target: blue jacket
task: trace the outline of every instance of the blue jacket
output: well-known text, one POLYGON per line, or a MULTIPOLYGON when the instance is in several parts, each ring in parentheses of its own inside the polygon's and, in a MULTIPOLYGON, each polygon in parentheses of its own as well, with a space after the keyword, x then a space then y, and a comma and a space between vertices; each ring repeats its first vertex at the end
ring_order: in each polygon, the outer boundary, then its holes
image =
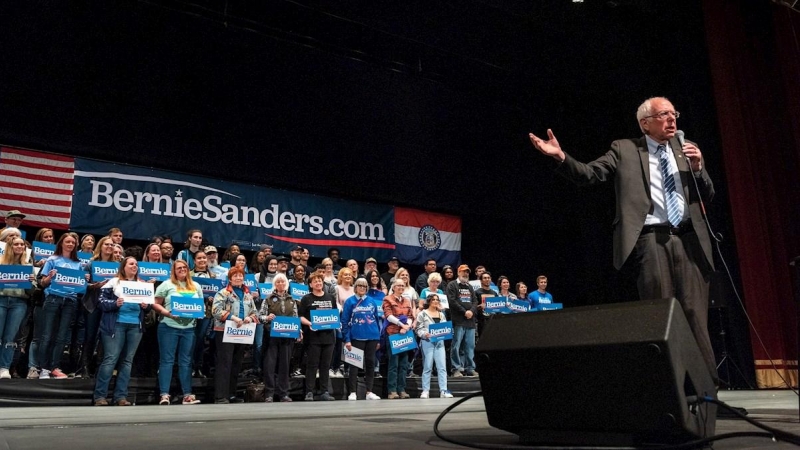
POLYGON ((344 343, 351 342, 354 340, 380 340, 380 331, 378 323, 378 312, 377 307, 373 298, 367 296, 361 301, 354 295, 347 299, 344 304, 341 316, 341 327, 344 343))
MULTIPOLYGON (((100 324, 100 332, 113 337, 115 333, 115 330, 120 308, 116 304, 118 297, 114 292, 114 288, 118 279, 116 277, 109 280, 105 285, 100 288, 100 297, 97 306, 103 313, 100 324)), ((153 308, 149 304, 146 309, 140 309, 139 314, 139 332, 144 332, 144 323, 146 314, 153 308)))

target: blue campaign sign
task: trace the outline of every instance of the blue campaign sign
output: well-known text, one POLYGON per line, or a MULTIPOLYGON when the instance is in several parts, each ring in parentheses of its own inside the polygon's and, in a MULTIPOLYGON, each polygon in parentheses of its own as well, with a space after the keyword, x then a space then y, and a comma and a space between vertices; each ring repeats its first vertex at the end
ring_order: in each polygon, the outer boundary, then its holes
POLYGON ((507 304, 506 306, 508 300, 507 297, 486 297, 485 302, 485 312, 490 313, 507 313, 508 311, 507 304))
POLYGON ((528 312, 530 305, 527 301, 513 300, 509 304, 509 309, 511 313, 515 313, 528 312))
POLYGON ((91 278, 93 282, 97 282, 107 280, 114 277, 119 271, 120 263, 116 262, 91 261, 91 278))
POLYGON ((24 265, 0 265, 0 288, 7 289, 30 289, 32 286, 30 279, 33 274, 33 267, 24 265))
POLYGON ((51 279, 51 283, 49 288, 51 293, 62 296, 72 296, 81 293, 85 293, 87 283, 86 276, 86 272, 81 270, 69 269, 61 267, 57 267, 55 276, 51 279))
POLYGON ((225 281, 221 279, 200 277, 193 277, 192 279, 193 283, 200 285, 203 292, 204 297, 214 297, 219 290, 223 289, 226 285, 225 281))
POLYGON ((446 321, 447 322, 434 323, 429 326, 430 342, 434 343, 445 340, 451 340, 453 337, 453 331, 452 322, 446 321))
POLYGON ((182 318, 189 318, 196 319, 203 318, 205 314, 205 304, 203 298, 195 297, 190 297, 179 295, 170 295, 171 307, 171 313, 176 316, 182 318))
POLYGON ((416 349, 417 347, 416 340, 413 333, 410 331, 404 334, 394 334, 388 336, 392 354, 396 354, 416 349))
POLYGON ((259 283, 258 285, 260 298, 265 299, 273 292, 274 288, 272 283, 259 283))
POLYGON ((563 309, 563 304, 559 303, 549 303, 551 304, 540 303, 536 309, 536 311, 540 311, 557 310, 563 309))
POLYGON ((222 267, 229 270, 231 267, 231 265, 229 261, 224 261, 218 265, 220 265, 222 267))
POLYGON ((248 289, 251 293, 251 295, 256 296, 258 295, 258 282, 254 274, 245 274, 243 283, 248 289))
POLYGON ((320 309, 318 310, 311 310, 310 313, 311 330, 315 331, 324 330, 340 329, 340 318, 338 309, 320 309))
POLYGON ((51 256, 55 253, 56 245, 37 241, 34 241, 32 245, 33 245, 33 252, 32 252, 35 262, 38 262, 51 256))
POLYGON ((170 265, 165 263, 139 262, 138 266, 139 268, 139 276, 142 280, 147 281, 154 279, 158 281, 165 281, 170 278, 170 265))
POLYGON ((367 295, 368 297, 372 299, 376 306, 377 310, 377 317, 382 318, 384 317, 384 312, 382 306, 383 300, 385 295, 382 291, 374 289, 369 289, 367 295))
POLYGON ((273 319, 270 333, 270 337, 291 338, 297 339, 300 335, 300 319, 296 317, 277 316, 273 319))
POLYGON ((306 285, 293 282, 291 282, 289 286, 289 290, 290 294, 295 301, 301 301, 302 297, 306 295, 310 292, 310 288, 306 285))
POLYGON ((383 261, 393 256, 395 249, 394 207, 390 206, 281 190, 140 167, 76 158, 70 228, 103 236, 111 226, 125 230, 126 238, 145 240, 156 234, 183 235, 187 229, 200 228, 208 242, 230 242, 235 238, 246 248, 257 248, 264 244, 274 245, 274 253, 288 253, 291 247, 298 244, 308 247, 312 255, 324 254, 330 246, 340 247, 347 256, 361 261, 371 256, 383 261))
POLYGON ((93 253, 89 252, 82 252, 80 250, 77 254, 80 261, 84 264, 88 264, 93 256, 93 253))

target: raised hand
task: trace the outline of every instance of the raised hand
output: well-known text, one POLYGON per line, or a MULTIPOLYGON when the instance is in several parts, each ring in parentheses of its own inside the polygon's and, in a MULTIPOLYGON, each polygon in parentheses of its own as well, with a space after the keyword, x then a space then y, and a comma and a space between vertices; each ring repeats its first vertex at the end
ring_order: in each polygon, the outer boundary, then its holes
POLYGON ((564 152, 561 148, 559 143, 551 129, 547 129, 548 139, 547 141, 543 140, 532 133, 529 133, 529 138, 531 142, 541 153, 554 158, 562 162, 565 158, 564 152))

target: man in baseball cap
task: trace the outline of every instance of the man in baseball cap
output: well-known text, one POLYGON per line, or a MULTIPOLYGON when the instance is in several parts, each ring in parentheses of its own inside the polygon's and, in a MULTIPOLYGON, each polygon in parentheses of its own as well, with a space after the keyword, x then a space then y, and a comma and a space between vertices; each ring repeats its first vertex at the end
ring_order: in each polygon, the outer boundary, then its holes
POLYGON ((457 275, 457 280, 448 284, 446 288, 446 293, 450 307, 451 317, 453 324, 453 336, 450 355, 452 366, 452 377, 476 376, 474 357, 476 322, 477 309, 479 302, 472 287, 469 282, 470 268, 465 264, 458 266, 457 275))
POLYGON ((8 228, 6 227, 20 228, 22 221, 26 216, 18 210, 11 210, 6 213, 5 218, 5 222, 6 226, 2 229, 8 228))

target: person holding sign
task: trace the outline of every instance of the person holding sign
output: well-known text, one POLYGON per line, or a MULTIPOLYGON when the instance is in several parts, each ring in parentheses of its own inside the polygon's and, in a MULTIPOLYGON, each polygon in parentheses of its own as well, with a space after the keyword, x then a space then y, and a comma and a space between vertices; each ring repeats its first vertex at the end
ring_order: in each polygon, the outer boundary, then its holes
MULTIPOLYGON (((196 319, 194 348, 193 353, 193 374, 201 378, 207 378, 203 373, 203 354, 205 350, 205 338, 208 333, 209 328, 213 322, 212 311, 214 296, 207 296, 204 298, 205 302, 204 318, 200 319, 196 319)), ((217 275, 212 271, 209 265, 208 257, 204 250, 200 250, 194 254, 195 267, 190 271, 190 275, 193 279, 200 278, 217 278, 217 275)), ((227 278, 227 269, 225 272, 225 278, 227 278)))
POLYGON ((130 406, 131 402, 127 401, 128 387, 133 359, 143 334, 145 315, 152 307, 146 302, 138 303, 126 302, 121 282, 126 281, 142 282, 138 276, 138 263, 135 258, 130 256, 123 259, 116 276, 107 281, 100 291, 100 300, 98 304, 98 310, 102 311, 100 333, 104 354, 103 360, 98 370, 94 394, 94 406, 108 406, 107 396, 109 383, 116 367, 117 375, 113 397, 113 404, 120 406, 130 406))
MULTIPOLYGON (((382 306, 385 318, 389 323, 386 329, 387 335, 405 334, 412 330, 414 325, 412 300, 403 294, 408 287, 407 281, 408 277, 396 276, 391 289, 391 293, 384 298, 382 306)), ((409 361, 407 352, 395 354, 390 352, 387 377, 388 399, 406 399, 411 397, 405 392, 406 376, 408 371, 409 361)))
POLYGON ((228 271, 228 285, 217 293, 214 299, 212 310, 212 314, 215 320, 214 325, 216 349, 216 368, 214 377, 215 385, 215 403, 242 403, 243 399, 237 398, 235 394, 243 355, 247 345, 224 342, 224 334, 226 327, 240 327, 244 324, 258 323, 258 316, 254 300, 247 286, 244 285, 244 269, 237 264, 228 271))
MULTIPOLYGON (((34 238, 34 242, 42 242, 48 244, 55 244, 54 233, 51 228, 42 228, 37 231, 34 238)), ((33 265, 40 268, 45 264, 45 260, 44 258, 38 261, 34 261, 33 265)), ((92 245, 94 245, 94 241, 92 238, 92 245)))
POLYGON ((307 357, 307 365, 305 378, 306 392, 305 401, 314 401, 314 385, 318 369, 320 386, 323 391, 321 399, 327 401, 336 400, 328 391, 330 376, 329 372, 336 338, 336 329, 318 329, 311 321, 311 311, 322 310, 331 310, 335 314, 339 314, 335 298, 324 290, 324 275, 319 272, 313 272, 309 278, 310 287, 312 291, 301 299, 298 310, 302 325, 309 328, 309 332, 305 334, 308 342, 307 357))
MULTIPOLYGON (((15 340, 21 324, 26 315, 27 309, 27 303, 33 289, 21 287, 17 288, 0 288, 0 379, 10 379, 11 375, 9 371, 14 353, 17 347, 15 340)), ((4 253, 0 259, 0 266, 16 266, 29 274, 25 280, 29 284, 34 281, 33 270, 30 258, 26 251, 26 242, 20 237, 14 236, 5 240, 6 247, 4 253)))
MULTIPOLYGON (((276 392, 281 402, 291 402, 292 400, 289 396, 289 375, 291 359, 294 343, 302 340, 302 330, 298 339, 271 336, 264 360, 263 367, 265 390, 265 402, 272 403, 276 392), (277 365, 277 380, 275 378, 277 365)), ((285 274, 277 273, 273 279, 273 291, 264 301, 259 312, 259 318, 262 323, 269 324, 277 317, 299 317, 297 303, 293 300, 288 290, 289 283, 285 274)))
POLYGON ((157 332, 160 356, 158 378, 160 397, 159 405, 170 405, 170 386, 175 359, 178 358, 178 377, 181 388, 184 394, 182 404, 191 405, 200 403, 192 393, 191 375, 192 371, 192 353, 194 338, 195 319, 189 318, 180 318, 172 312, 174 299, 183 297, 203 299, 203 294, 200 285, 194 283, 189 275, 189 264, 184 260, 177 260, 172 266, 169 280, 164 281, 156 290, 153 308, 161 317, 157 332))
POLYGON ((42 309, 43 318, 42 323, 42 332, 38 350, 37 361, 42 365, 39 379, 48 379, 52 377, 58 379, 69 378, 59 368, 60 362, 64 347, 68 344, 71 336, 71 324, 76 311, 78 293, 84 291, 86 283, 89 279, 90 273, 83 273, 80 261, 77 255, 78 235, 72 232, 68 232, 61 236, 56 245, 55 253, 47 259, 39 275, 40 279, 39 284, 45 288, 45 299, 42 309), (78 271, 82 273, 79 277, 78 271))
POLYGON ((423 356, 422 391, 420 398, 425 399, 429 398, 430 384, 431 376, 434 363, 436 363, 438 384, 441 398, 452 398, 453 396, 447 388, 447 379, 446 356, 444 341, 431 342, 431 336, 429 329, 431 324, 445 321, 441 308, 440 294, 433 293, 427 296, 425 303, 425 308, 418 314, 415 332, 420 339, 423 356))
MULTIPOLYGON (((372 392, 375 372, 375 356, 380 340, 380 330, 378 324, 378 311, 374 301, 367 296, 368 285, 366 279, 360 278, 355 281, 355 294, 345 301, 341 318, 341 325, 345 349, 350 352, 354 347, 363 351, 363 367, 365 376, 366 400, 377 400, 381 398, 372 392)), ((357 383, 358 367, 352 366, 349 371, 349 388, 350 392, 348 400, 357 400, 357 383)))

